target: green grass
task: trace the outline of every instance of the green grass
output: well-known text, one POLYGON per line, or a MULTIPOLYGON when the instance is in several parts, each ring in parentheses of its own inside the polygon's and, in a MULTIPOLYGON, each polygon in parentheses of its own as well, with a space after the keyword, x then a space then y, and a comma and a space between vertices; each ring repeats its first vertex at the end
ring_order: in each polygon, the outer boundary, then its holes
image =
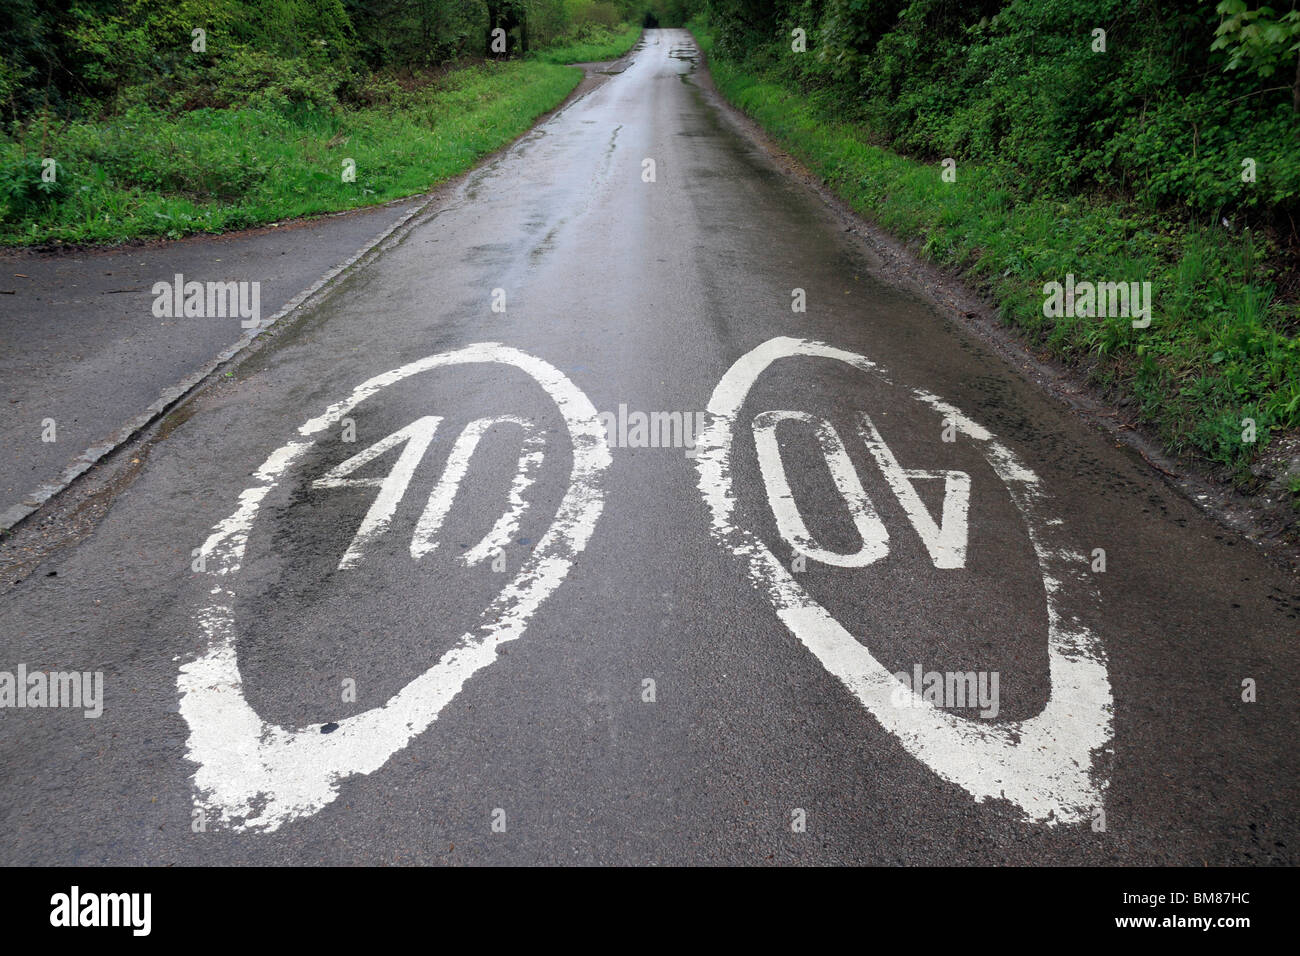
POLYGON ((642 33, 641 26, 628 26, 622 32, 610 33, 605 31, 585 42, 566 43, 530 53, 532 58, 542 62, 560 64, 598 62, 616 59, 624 55, 636 44, 642 33))
MULTIPOLYGON (((1031 342, 1066 362, 1087 367, 1091 378, 1114 397, 1131 396, 1143 420, 1154 426, 1169 449, 1227 467, 1239 482, 1250 482, 1249 465, 1271 438, 1300 424, 1300 309, 1275 295, 1270 252, 1256 239, 1158 216, 1103 197, 1075 196, 1063 202, 1037 198, 1005 170, 961 164, 954 183, 942 182, 939 161, 924 162, 872 145, 863 130, 820 111, 810 99, 776 81, 722 59, 710 59, 710 71, 719 91, 809 166, 854 209, 901 238, 914 241, 927 258, 957 270, 998 304, 1004 320, 1020 329, 1031 342), (1151 327, 1135 330, 1126 318, 1045 318, 1043 284, 1064 279, 1067 272, 1091 281, 1151 281, 1154 304, 1151 327), (1242 440, 1246 418, 1256 421, 1255 442, 1242 440)), ((695 24, 690 25, 706 55, 712 48, 712 38, 695 24)))
POLYGON ((28 126, 20 140, 0 136, 0 245, 25 245, 58 242, 113 242, 142 237, 177 237, 192 233, 211 233, 379 203, 419 193, 471 167, 480 158, 513 140, 567 96, 582 77, 577 69, 531 60, 484 63, 453 71, 432 84, 395 96, 383 105, 362 109, 200 109, 173 115, 141 107, 104 121, 28 126), (58 160, 58 189, 42 195, 34 188, 43 155, 58 160), (343 182, 343 160, 355 160, 355 182, 343 182))

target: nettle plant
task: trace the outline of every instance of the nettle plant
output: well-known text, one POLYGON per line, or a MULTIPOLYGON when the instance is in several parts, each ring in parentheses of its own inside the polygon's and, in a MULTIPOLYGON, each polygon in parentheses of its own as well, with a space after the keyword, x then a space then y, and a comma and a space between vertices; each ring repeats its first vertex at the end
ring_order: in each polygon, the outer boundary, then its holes
POLYGON ((62 164, 33 155, 17 155, 7 159, 0 159, 0 200, 10 212, 20 214, 35 212, 64 198, 68 192, 66 173, 62 164), (49 174, 52 163, 54 175, 49 174))

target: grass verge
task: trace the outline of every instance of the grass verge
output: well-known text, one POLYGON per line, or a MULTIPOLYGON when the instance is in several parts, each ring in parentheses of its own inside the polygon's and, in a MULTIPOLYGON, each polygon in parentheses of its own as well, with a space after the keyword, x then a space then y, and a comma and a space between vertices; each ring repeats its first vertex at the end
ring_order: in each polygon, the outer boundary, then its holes
MULTIPOLYGON (((1097 196, 1076 196, 1062 203, 1027 195, 1006 170, 961 163, 954 183, 942 181, 940 162, 923 162, 871 144, 863 129, 841 122, 809 97, 735 63, 710 57, 710 72, 718 90, 809 167, 852 208, 900 238, 915 242, 926 258, 957 270, 998 304, 1003 319, 1058 359, 1086 368, 1090 379, 1116 401, 1135 404, 1140 419, 1153 426, 1169 450, 1217 465, 1241 486, 1258 491, 1268 479, 1300 509, 1300 481, 1260 473, 1257 463, 1269 444, 1300 424, 1300 306, 1277 295, 1277 255, 1261 238, 1198 226, 1097 196), (1150 281, 1154 305, 1150 328, 1134 329, 1129 318, 1073 318, 1044 316, 1044 283, 1064 282, 1068 272, 1081 281, 1150 281)), ((699 23, 688 24, 706 55, 712 51, 712 38, 699 23)))
POLYGON ((529 54, 533 58, 542 62, 561 64, 598 62, 616 59, 626 54, 638 41, 643 31, 640 26, 630 26, 620 33, 604 31, 583 42, 576 42, 553 47, 529 54))
POLYGON ((110 119, 93 122, 30 122, 18 139, 0 136, 0 245, 31 245, 64 242, 113 242, 144 237, 178 238, 190 233, 212 233, 380 203, 419 193, 460 173, 527 130, 538 117, 558 105, 581 80, 581 71, 551 62, 528 60, 483 63, 458 69, 374 107, 317 111, 306 109, 198 109, 174 115, 138 107, 110 119), (39 190, 43 157, 56 159, 56 181, 39 190), (355 181, 343 180, 346 160, 355 162, 355 181))

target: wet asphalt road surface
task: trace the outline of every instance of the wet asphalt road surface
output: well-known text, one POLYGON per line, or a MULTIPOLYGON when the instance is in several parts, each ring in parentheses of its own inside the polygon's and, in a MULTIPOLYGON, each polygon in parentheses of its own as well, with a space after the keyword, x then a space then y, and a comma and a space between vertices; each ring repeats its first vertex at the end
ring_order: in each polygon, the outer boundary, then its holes
POLYGON ((1297 671, 1300 586, 920 300, 885 283, 827 208, 735 130, 698 82, 698 55, 685 31, 649 31, 627 70, 577 100, 481 170, 382 256, 353 272, 282 334, 178 411, 92 534, 56 555, 2 597, 0 669, 103 671, 103 716, 62 709, 0 710, 0 863, 108 863, 1295 863, 1297 842, 1297 671), (898 688, 916 670, 998 679, 996 709, 898 688), (640 441, 637 414, 680 412, 706 428, 695 440, 640 441))
POLYGON ((259 282, 260 318, 267 319, 319 277, 420 204, 418 199, 295 223, 282 228, 105 249, 82 249, 57 255, 36 255, 17 250, 0 253, 0 444, 9 452, 0 461, 0 528, 8 510, 21 505, 35 489, 54 482, 88 449, 109 441, 126 422, 142 414, 161 396, 247 334, 238 317, 203 320, 153 316, 154 284, 181 274, 188 281, 235 281, 252 276, 259 282), (43 428, 47 419, 56 423, 52 437, 43 428))

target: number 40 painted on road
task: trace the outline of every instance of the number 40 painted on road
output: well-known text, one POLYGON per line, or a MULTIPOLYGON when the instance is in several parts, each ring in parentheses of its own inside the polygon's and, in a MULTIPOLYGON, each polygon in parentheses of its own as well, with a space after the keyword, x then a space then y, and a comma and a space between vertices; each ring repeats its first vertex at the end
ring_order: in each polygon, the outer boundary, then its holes
MULTIPOLYGON (((753 429, 758 462, 779 533, 794 551, 820 563, 845 568, 865 567, 888 554, 888 533, 858 477, 841 438, 828 421, 797 411, 766 411, 754 418, 753 429), (846 503, 862 544, 856 552, 847 554, 830 551, 816 543, 793 499, 776 435, 778 425, 789 420, 811 426, 836 488, 846 503)), ((904 469, 868 415, 860 413, 858 431, 927 550, 936 569, 964 568, 968 535, 970 476, 962 471, 904 469), (913 481, 920 479, 944 479, 945 491, 940 519, 936 522, 920 498, 913 481)))
MULTIPOLYGON (((766 411, 754 418, 753 429, 759 466, 780 535, 795 552, 820 563, 843 568, 865 567, 888 555, 888 533, 853 466, 842 440, 828 421, 797 411, 766 411), (862 543, 856 553, 831 552, 816 541, 795 504, 775 431, 781 422, 798 422, 811 426, 835 486, 845 502, 862 543)), ((870 418, 863 412, 859 418, 859 433, 938 569, 964 568, 968 533, 970 476, 962 471, 904 469, 870 418), (918 496, 915 480, 944 479, 945 491, 940 519, 937 523, 918 496)), ((495 424, 513 424, 524 428, 525 436, 507 510, 480 542, 460 557, 468 566, 482 563, 507 545, 516 532, 526 504, 522 495, 534 481, 543 457, 543 436, 531 421, 513 416, 499 416, 472 421, 457 439, 442 474, 417 525, 409 549, 415 560, 437 548, 435 536, 450 509, 480 439, 495 424)), ((442 419, 437 416, 426 416, 389 435, 335 467, 312 483, 315 488, 378 487, 379 492, 338 564, 340 571, 356 566, 370 542, 385 532, 442 419), (401 445, 405 446, 389 474, 382 478, 347 477, 373 460, 401 445)))
MULTIPOLYGON (((495 424, 513 424, 524 428, 525 435, 518 468, 512 483, 508 507, 482 540, 459 558, 468 565, 480 564, 504 548, 513 539, 526 506, 523 494, 534 481, 543 457, 541 447, 543 436, 530 421, 515 416, 504 415, 475 420, 465 427, 453 446, 443 473, 417 523, 410 547, 411 558, 418 559, 438 547, 435 536, 450 509, 480 439, 495 424)), ((379 492, 337 566, 341 570, 356 566, 369 542, 386 531, 400 502, 442 419, 438 416, 425 416, 356 454, 313 482, 314 488, 379 487, 379 492), (382 478, 351 478, 347 476, 403 443, 404 449, 388 475, 382 478)))

